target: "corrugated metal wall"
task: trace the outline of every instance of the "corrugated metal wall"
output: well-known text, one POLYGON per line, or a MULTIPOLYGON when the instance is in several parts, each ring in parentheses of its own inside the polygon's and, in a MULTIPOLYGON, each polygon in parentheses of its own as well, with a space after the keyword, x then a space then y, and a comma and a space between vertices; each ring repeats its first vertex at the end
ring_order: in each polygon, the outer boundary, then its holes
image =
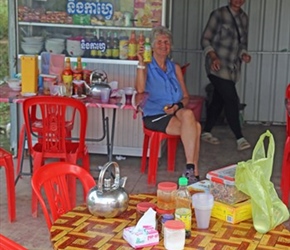
MULTIPOLYGON (((245 121, 258 122, 264 122, 285 123, 285 117, 284 94, 286 86, 290 81, 290 73, 289 69, 290 65, 290 0, 248 0, 243 7, 249 16, 249 44, 248 49, 252 56, 252 63, 243 66, 241 81, 236 85, 242 102, 247 104, 244 115, 245 121)), ((173 58, 181 64, 188 62, 191 64, 187 72, 186 77, 187 85, 191 94, 200 94, 206 96, 205 87, 209 81, 205 75, 204 64, 204 56, 201 50, 200 43, 200 39, 202 31, 208 19, 210 12, 217 7, 227 4, 228 0, 172 0, 172 19, 168 22, 171 26, 174 37, 174 45, 173 58)))

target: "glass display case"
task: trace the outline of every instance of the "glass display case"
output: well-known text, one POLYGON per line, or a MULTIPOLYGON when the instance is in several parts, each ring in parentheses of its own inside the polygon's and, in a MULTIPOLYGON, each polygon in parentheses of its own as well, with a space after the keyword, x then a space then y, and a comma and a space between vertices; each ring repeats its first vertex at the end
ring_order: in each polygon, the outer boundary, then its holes
POLYGON ((16 7, 18 11, 18 48, 19 54, 39 54, 44 51, 59 54, 63 54, 72 57, 72 62, 76 57, 81 56, 83 61, 93 62, 91 61, 99 58, 102 62, 113 63, 130 64, 130 59, 134 61, 134 57, 120 56, 122 49, 129 50, 129 43, 130 37, 134 36, 135 41, 138 45, 138 40, 149 35, 152 28, 159 25, 164 25, 165 7, 165 0, 89 0, 17 0, 16 7))

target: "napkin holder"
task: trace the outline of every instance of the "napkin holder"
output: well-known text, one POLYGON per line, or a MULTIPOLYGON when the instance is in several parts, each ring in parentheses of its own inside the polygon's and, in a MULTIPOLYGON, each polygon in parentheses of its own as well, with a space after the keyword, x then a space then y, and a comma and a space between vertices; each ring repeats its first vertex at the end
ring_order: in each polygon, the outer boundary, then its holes
POLYGON ((139 221, 136 226, 134 226, 128 227, 123 230, 123 238, 134 248, 140 248, 157 245, 159 242, 159 234, 157 230, 155 229, 156 223, 156 213, 153 209, 149 208, 147 212, 143 215, 139 221))

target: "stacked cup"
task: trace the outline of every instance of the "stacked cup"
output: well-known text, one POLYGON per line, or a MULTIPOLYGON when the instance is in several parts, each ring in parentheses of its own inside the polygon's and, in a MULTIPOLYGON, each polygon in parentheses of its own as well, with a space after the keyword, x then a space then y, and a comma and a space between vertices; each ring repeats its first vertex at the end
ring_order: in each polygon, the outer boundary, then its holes
POLYGON ((214 204, 214 199, 212 194, 208 193, 197 193, 192 196, 192 206, 194 207, 195 215, 197 223, 197 228, 200 229, 207 229, 209 226, 210 219, 212 208, 214 204))

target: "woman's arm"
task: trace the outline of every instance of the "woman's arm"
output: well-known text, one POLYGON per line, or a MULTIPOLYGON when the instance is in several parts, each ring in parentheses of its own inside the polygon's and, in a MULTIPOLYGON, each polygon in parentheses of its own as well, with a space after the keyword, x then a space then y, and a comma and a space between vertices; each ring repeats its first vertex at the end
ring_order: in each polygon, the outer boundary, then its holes
POLYGON ((144 62, 143 54, 144 50, 144 46, 142 44, 142 47, 141 45, 137 54, 138 58, 137 73, 136 77, 135 88, 138 94, 139 93, 144 93, 145 91, 147 76, 147 66, 144 62))
POLYGON ((184 107, 186 107, 189 102, 189 96, 187 88, 185 84, 184 78, 183 75, 181 68, 177 63, 175 66, 175 67, 177 78, 181 87, 183 93, 183 97, 181 101, 184 107))

